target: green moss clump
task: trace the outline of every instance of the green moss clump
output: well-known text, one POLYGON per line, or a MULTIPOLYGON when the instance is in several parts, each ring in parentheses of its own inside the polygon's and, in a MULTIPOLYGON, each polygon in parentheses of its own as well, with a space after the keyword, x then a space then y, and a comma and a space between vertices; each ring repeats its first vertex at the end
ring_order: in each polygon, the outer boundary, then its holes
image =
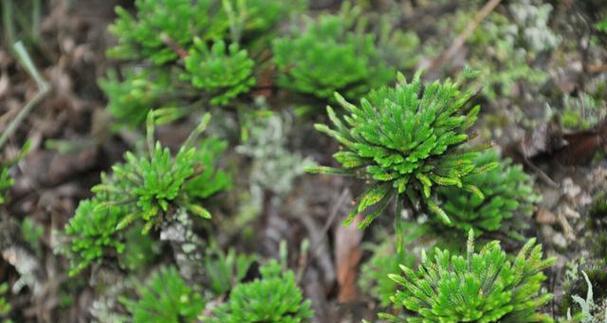
POLYGON ((278 80, 279 85, 294 91, 313 95, 323 99, 331 99, 336 91, 350 99, 358 98, 374 88, 384 85, 394 77, 395 72, 384 63, 375 45, 375 40, 373 35, 353 30, 353 20, 346 17, 342 15, 322 15, 315 20, 307 19, 306 24, 306 29, 296 31, 290 36, 277 39, 273 42, 274 60, 279 71, 278 80))
POLYGON ((202 316, 202 312, 205 304, 201 296, 190 287, 181 277, 174 267, 164 268, 153 274, 145 284, 137 289, 138 299, 134 300, 123 298, 121 299, 129 311, 132 315, 133 322, 138 323, 154 323, 183 322, 190 323, 197 322, 198 317, 202 316))
MULTIPOLYGON (((80 203, 74 216, 66 226, 66 232, 71 239, 72 275, 87 267, 90 263, 102 257, 110 247, 120 254, 124 249, 123 240, 119 234, 132 224, 142 225, 144 234, 166 221, 170 221, 177 210, 181 209, 204 218, 210 218, 210 212, 201 205, 201 200, 228 188, 231 182, 230 177, 224 172, 217 169, 218 156, 225 147, 225 143, 212 139, 205 141, 198 147, 193 147, 191 142, 186 142, 175 155, 158 143, 151 145, 150 150, 147 154, 135 154, 129 151, 125 155, 125 162, 114 165, 111 174, 102 174, 101 183, 92 188, 93 197, 80 203)), ((206 115, 194 134, 201 132, 209 121, 211 115, 206 115)))
MULTIPOLYGON (((473 234, 470 230, 466 256, 451 255, 449 251, 437 249, 433 258, 425 257, 416 272, 406 266, 401 266, 403 272, 390 275, 400 286, 400 290, 395 293, 391 299, 396 307, 404 307, 410 314, 406 322, 518 322, 552 322, 551 317, 540 312, 540 308, 553 298, 551 294, 541 292, 541 284, 547 277, 541 272, 555 263, 555 258, 542 259, 542 250, 540 245, 536 245, 534 239, 528 241, 515 258, 510 260, 497 241, 493 241, 484 246, 478 253, 474 252, 473 234)), ((387 318, 397 320, 393 315, 383 315, 387 318)))
POLYGON ((295 323, 308 321, 313 315, 309 300, 304 300, 301 290, 297 286, 294 273, 290 271, 283 272, 281 267, 276 261, 272 261, 260 268, 262 277, 251 282, 238 284, 231 292, 229 300, 215 309, 213 319, 209 322, 216 323, 238 323, 271 322, 295 323))
POLYGON ((494 150, 486 150, 474 160, 476 167, 481 168, 489 164, 498 164, 495 168, 481 174, 469 174, 462 181, 465 186, 478 188, 478 190, 471 191, 451 186, 439 187, 436 194, 442 202, 441 206, 451 221, 448 225, 466 232, 472 229, 479 235, 485 232, 496 231, 502 229, 505 221, 511 221, 505 230, 515 234, 514 229, 523 225, 531 214, 533 210, 533 204, 540 198, 534 193, 532 179, 525 173, 520 165, 512 165, 509 160, 501 160, 498 153, 494 150), (523 217, 512 219, 516 216, 523 217))
POLYGON ((457 84, 450 81, 433 83, 423 86, 419 74, 409 83, 400 75, 398 84, 393 87, 383 87, 370 92, 356 107, 337 94, 337 100, 346 112, 341 119, 330 106, 327 111, 334 128, 321 124, 315 124, 316 129, 336 139, 341 145, 340 150, 332 156, 341 164, 341 168, 317 167, 309 169, 314 172, 355 176, 369 183, 369 188, 358 200, 358 204, 350 215, 350 220, 356 214, 363 213, 367 215, 359 226, 364 227, 380 214, 394 197, 406 196, 414 205, 421 201, 430 211, 447 223, 451 221, 448 216, 438 205, 434 194, 438 186, 453 186, 476 192, 478 188, 463 182, 467 175, 484 172, 496 166, 493 162, 478 168, 475 162, 479 152, 457 149, 468 140, 467 131, 476 121, 480 106, 469 108, 467 104, 472 94, 460 91, 457 84))

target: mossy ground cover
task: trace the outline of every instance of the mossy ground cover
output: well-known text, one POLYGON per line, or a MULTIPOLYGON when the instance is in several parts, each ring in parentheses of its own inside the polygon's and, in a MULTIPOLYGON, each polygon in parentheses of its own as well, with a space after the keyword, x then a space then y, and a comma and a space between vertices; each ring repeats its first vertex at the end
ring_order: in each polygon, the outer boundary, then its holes
POLYGON ((102 1, 1 0, 0 42, 0 322, 357 322, 364 321, 429 322, 603 322, 606 316, 607 228, 607 165, 605 161, 607 128, 607 5, 601 1, 428 1, 124 0, 102 1))

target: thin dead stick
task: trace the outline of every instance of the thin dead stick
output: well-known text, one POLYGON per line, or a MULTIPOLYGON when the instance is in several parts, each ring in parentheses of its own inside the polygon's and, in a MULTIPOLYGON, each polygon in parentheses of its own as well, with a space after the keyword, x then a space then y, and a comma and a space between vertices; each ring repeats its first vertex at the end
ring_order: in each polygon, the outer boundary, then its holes
POLYGON ((429 69, 434 70, 447 61, 451 61, 455 54, 459 51, 466 41, 472 34, 480 24, 497 6, 502 0, 491 0, 487 2, 475 16, 473 20, 468 23, 464 30, 453 42, 450 47, 432 62, 429 69))
POLYGON ((303 274, 312 260, 316 258, 318 252, 327 236, 327 234, 331 226, 338 214, 340 209, 346 201, 347 196, 349 195, 349 189, 344 189, 338 198, 331 211, 329 216, 326 221, 321 231, 320 237, 318 240, 314 241, 312 245, 308 250, 310 250, 310 258, 306 254, 300 261, 299 268, 297 274, 297 281, 301 283, 301 278, 303 278, 303 274))
POLYGON ((35 81, 38 88, 38 92, 22 109, 10 123, 0 137, 0 148, 5 144, 9 137, 13 135, 17 128, 38 103, 49 93, 50 87, 46 81, 43 78, 35 66, 22 42, 18 41, 13 46, 14 51, 20 63, 35 81))
POLYGON ((560 187, 558 183, 557 183, 553 180, 544 172, 532 162, 527 158, 524 158, 523 163, 536 173, 539 177, 543 181, 548 185, 554 188, 558 188, 560 187))
POLYGON ((315 241, 313 247, 311 248, 313 257, 314 257, 320 247, 322 242, 326 239, 327 233, 335 219, 338 214, 339 210, 343 205, 346 201, 346 197, 347 197, 349 192, 346 188, 345 190, 343 190, 338 199, 331 212, 329 217, 325 223, 322 229, 322 237, 320 241, 315 241))

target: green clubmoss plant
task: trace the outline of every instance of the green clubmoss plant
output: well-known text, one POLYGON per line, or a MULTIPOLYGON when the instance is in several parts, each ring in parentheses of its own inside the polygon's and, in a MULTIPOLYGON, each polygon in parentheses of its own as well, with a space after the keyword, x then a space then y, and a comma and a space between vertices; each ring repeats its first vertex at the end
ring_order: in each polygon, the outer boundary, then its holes
POLYGON ((7 200, 6 196, 6 192, 11 188, 14 183, 14 181, 10 175, 9 172, 9 168, 4 166, 0 166, 0 205, 4 204, 7 200))
POLYGON ((301 290, 297 286, 294 273, 290 271, 284 272, 278 262, 271 261, 260 268, 262 278, 253 281, 239 284, 232 289, 229 300, 214 310, 214 318, 209 322, 218 323, 238 323, 271 322, 293 323, 309 321, 313 315, 309 300, 304 300, 301 290))
POLYGON ((453 186, 445 186, 437 188, 437 196, 441 203, 441 207, 452 222, 448 225, 466 232, 473 228, 476 234, 504 229, 512 233, 525 222, 525 217, 530 216, 533 210, 533 203, 537 201, 538 195, 534 193, 532 179, 525 173, 520 165, 512 165, 510 160, 501 160, 496 150, 489 149, 479 155, 474 161, 476 168, 482 168, 489 164, 496 164, 496 167, 481 174, 469 174, 462 179, 463 185, 476 187, 479 191, 469 191, 453 186), (504 222, 512 220, 508 228, 503 228, 504 222), (512 219, 516 216, 522 216, 523 218, 512 219))
POLYGON ((133 322, 138 323, 189 323, 197 322, 197 318, 202 315, 204 307, 204 302, 201 296, 190 287, 180 276, 177 270, 171 267, 161 269, 153 274, 144 285, 137 288, 138 299, 134 300, 123 298, 121 300, 126 306, 128 310, 132 315, 133 322))
POLYGON ((176 106, 184 108, 206 108, 210 106, 223 106, 233 103, 238 96, 248 93, 255 83, 256 68, 266 68, 268 41, 264 40, 280 22, 302 7, 301 1, 250 0, 246 1, 234 0, 136 0, 134 14, 121 7, 116 8, 117 18, 108 30, 118 39, 117 45, 108 51, 108 56, 130 62, 121 66, 122 79, 111 73, 99 83, 110 101, 109 110, 118 121, 132 125, 141 125, 148 110, 176 106))
MULTIPOLYGON (((211 139, 198 146, 194 144, 196 138, 204 129, 211 118, 207 113, 199 125, 175 155, 158 143, 153 144, 153 130, 148 130, 148 140, 149 152, 145 154, 135 154, 129 151, 125 155, 125 162, 114 165, 111 174, 102 174, 100 183, 92 188, 93 197, 80 203, 74 216, 66 226, 66 233, 71 237, 72 265, 72 274, 76 273, 104 255, 107 248, 112 248, 119 253, 124 250, 124 244, 118 233, 122 232, 133 223, 141 225, 144 233, 174 218, 177 210, 184 210, 204 218, 210 218, 210 212, 200 204, 201 200, 228 187, 230 183, 229 175, 216 168, 217 156, 225 147, 224 143, 211 139)), ((153 125, 148 121, 149 128, 153 129, 153 125)))
POLYGON ((417 263, 417 253, 412 249, 418 249, 419 242, 422 237, 427 237, 427 233, 431 230, 429 225, 419 225, 415 223, 406 223, 407 227, 400 233, 400 237, 392 236, 383 237, 387 234, 382 234, 382 242, 376 245, 372 245, 370 249, 372 253, 370 259, 361 266, 361 273, 359 281, 360 290, 365 292, 369 295, 378 300, 381 306, 386 307, 391 303, 390 299, 397 290, 399 285, 393 280, 389 278, 389 274, 399 271, 400 265, 411 267, 417 263), (396 244, 401 243, 400 249, 396 244))
MULTIPOLYGON (((356 19, 343 13, 339 15, 322 15, 315 20, 307 19, 305 30, 295 30, 290 36, 276 39, 273 43, 274 61, 279 72, 278 79, 278 85, 301 93, 310 94, 322 99, 332 99, 334 92, 338 91, 347 98, 353 99, 358 98, 372 89, 383 85, 392 80, 395 72, 386 65, 376 47, 374 35, 355 30, 354 22, 356 19)), ((355 11, 352 15, 357 16, 355 11)))
POLYGON ((0 286, 0 319, 2 319, 6 317, 10 312, 12 307, 5 297, 5 296, 9 289, 9 287, 8 283, 1 283, 0 286))
POLYGON ((604 18, 593 26, 599 31, 605 33, 607 33, 607 17, 604 17, 604 18))
POLYGON ((228 253, 224 252, 217 247, 214 246, 207 249, 207 254, 204 260, 204 266, 207 280, 207 284, 210 290, 216 295, 223 295, 230 291, 235 286, 245 277, 249 268, 256 259, 256 256, 247 255, 238 253, 233 249, 228 250, 228 253))
POLYGON ((478 193, 478 188, 463 181, 466 176, 472 173, 480 173, 497 165, 492 163, 478 168, 474 162, 478 155, 475 151, 464 151, 458 148, 468 140, 467 130, 475 123, 480 106, 467 107, 472 94, 459 90, 457 84, 450 81, 431 83, 424 87, 418 73, 412 81, 408 83, 401 74, 395 87, 384 87, 371 91, 357 106, 348 102, 340 94, 335 97, 346 112, 341 119, 330 106, 326 109, 334 127, 316 123, 316 129, 336 139, 341 145, 340 150, 332 156, 341 164, 341 168, 323 167, 310 168, 312 172, 353 175, 369 183, 369 188, 359 199, 356 207, 350 215, 350 220, 356 214, 363 213, 367 215, 359 226, 365 227, 384 210, 393 197, 407 196, 414 206, 420 201, 433 213, 449 224, 450 219, 438 205, 433 194, 437 186, 453 186, 478 193))
POLYGON ((255 84, 255 80, 252 75, 253 68, 255 64, 253 60, 248 57, 246 50, 239 49, 238 44, 234 43, 228 46, 222 41, 215 42, 210 49, 199 38, 195 38, 193 47, 190 50, 188 55, 184 60, 186 72, 184 78, 189 79, 195 88, 207 91, 211 95, 210 103, 214 105, 225 105, 232 99, 241 93, 245 93, 255 84))
MULTIPOLYGON (((447 250, 436 249, 433 258, 423 257, 422 262, 417 271, 413 270, 406 266, 401 266, 402 273, 389 275, 392 279, 400 285, 400 290, 393 295, 392 300, 395 306, 406 308, 408 315, 407 322, 499 322, 552 322, 551 318, 540 311, 541 307, 551 300, 552 294, 541 292, 541 286, 546 277, 542 271, 556 262, 554 258, 542 259, 542 248, 532 239, 525 244, 514 259, 510 259, 500 246, 498 241, 489 242, 478 253, 474 251, 473 234, 470 230, 468 240, 467 255, 453 255, 447 250)), ((385 314, 386 318, 396 319, 395 317, 385 314)))
POLYGON ((112 71, 109 72, 106 78, 99 81, 99 85, 108 98, 107 110, 118 120, 126 124, 135 126, 141 124, 150 110, 155 109, 171 107, 178 103, 175 97, 177 90, 173 85, 173 81, 170 74, 165 70, 157 68, 134 68, 125 71, 122 79, 119 79, 116 73, 112 71))

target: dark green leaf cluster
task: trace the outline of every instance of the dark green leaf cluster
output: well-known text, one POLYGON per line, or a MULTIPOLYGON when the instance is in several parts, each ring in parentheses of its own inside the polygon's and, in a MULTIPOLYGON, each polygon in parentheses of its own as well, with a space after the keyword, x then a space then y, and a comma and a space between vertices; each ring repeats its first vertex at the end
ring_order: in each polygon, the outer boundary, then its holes
POLYGON ((234 43, 228 46, 222 41, 215 42, 210 49, 198 37, 184 60, 186 72, 184 78, 189 79, 195 88, 204 90, 211 95, 210 103, 214 105, 224 105, 239 94, 247 92, 255 84, 255 80, 252 74, 254 65, 254 61, 248 57, 246 50, 239 49, 238 44, 234 43))
POLYGON ((180 54, 177 49, 189 49, 197 36, 204 42, 231 38, 231 42, 239 42, 243 38, 251 38, 253 33, 261 33, 272 27, 286 15, 300 6, 299 1, 282 2, 269 0, 251 0, 247 1, 229 0, 135 0, 136 13, 134 17, 126 9, 119 7, 116 10, 118 17, 109 29, 118 39, 118 45, 109 51, 109 55, 117 58, 147 60, 159 65, 178 59, 180 54))
POLYGON ((441 206, 451 221, 450 226, 457 228, 466 232, 473 228, 478 235, 483 232, 500 230, 504 221, 511 219, 516 215, 530 216, 533 210, 533 203, 539 198, 533 191, 532 180, 522 169, 521 165, 511 165, 510 160, 501 160, 497 151, 490 149, 480 154, 474 161, 476 168, 485 168, 489 163, 497 166, 481 174, 473 173, 466 176, 462 179, 463 186, 479 188, 477 190, 469 191, 453 186, 446 186, 437 188, 437 198, 442 201, 441 206))
POLYGON ((607 33, 607 17, 604 17, 600 22, 596 23, 594 27, 598 30, 602 32, 607 33))
POLYGON ((278 82, 280 86, 299 92, 309 94, 325 99, 333 97, 334 92, 338 91, 348 98, 357 98, 365 94, 374 88, 384 85, 393 79, 395 72, 384 63, 375 46, 375 39, 373 35, 353 30, 353 21, 342 15, 322 15, 315 20, 307 20, 307 28, 303 31, 297 30, 291 36, 277 39, 273 42, 274 60, 279 71, 278 82))
POLYGON ((5 296, 9 289, 9 285, 6 283, 1 283, 0 286, 0 318, 2 318, 8 314, 10 313, 12 307, 11 306, 6 299, 5 296))
POLYGON ((6 201, 6 191, 11 188, 14 183, 14 181, 10 175, 9 172, 9 168, 4 166, 0 166, 0 205, 4 204, 6 201))
POLYGON ((123 59, 148 59, 159 65, 177 59, 178 54, 173 47, 188 48, 195 36, 205 39, 221 39, 229 31, 229 24, 225 12, 212 0, 200 0, 196 1, 182 0, 136 0, 135 4, 137 11, 135 16, 131 15, 126 9, 120 7, 116 8, 117 18, 110 27, 110 31, 118 38, 118 44, 107 53, 111 56, 123 59))
POLYGON ((124 250, 128 250, 128 252, 123 252, 118 255, 118 260, 120 267, 132 272, 140 272, 146 270, 150 264, 151 265, 155 258, 161 251, 159 243, 151 236, 142 232, 142 225, 135 225, 128 228, 123 234, 123 238, 124 250))
POLYGON ((223 295, 228 292, 243 279, 252 263, 256 260, 255 256, 236 253, 232 248, 226 253, 219 249, 210 247, 204 262, 204 266, 207 278, 209 289, 216 295, 223 295))
POLYGON ((183 280, 175 268, 169 267, 160 270, 151 276, 144 286, 140 286, 137 292, 138 296, 138 300, 121 299, 127 308, 132 314, 133 322, 138 323, 156 322, 161 323, 196 322, 197 318, 201 315, 204 308, 204 302, 201 296, 187 285, 183 280))
POLYGON ((228 104, 239 95, 248 92, 255 83, 254 73, 255 63, 251 58, 249 50, 253 50, 253 55, 259 56, 259 52, 267 50, 268 42, 259 38, 271 35, 270 30, 287 17, 289 13, 301 7, 301 1, 250 0, 246 1, 232 0, 136 0, 135 5, 136 12, 132 14, 122 7, 116 8, 117 18, 109 30, 118 38, 118 44, 109 50, 109 56, 121 59, 132 60, 134 64, 125 65, 122 79, 111 73, 100 84, 110 100, 109 110, 118 120, 134 125, 140 124, 150 109, 177 106, 181 108, 192 106, 201 102, 219 106, 228 104))
POLYGON ((398 237, 388 237, 383 240, 381 244, 372 247, 372 257, 365 263, 361 266, 361 275, 359 281, 360 288, 374 298, 379 300, 381 305, 385 306, 389 305, 391 296, 397 291, 398 287, 397 283, 393 280, 389 278, 389 274, 399 271, 400 265, 412 266, 416 263, 417 258, 411 250, 428 232, 430 227, 425 225, 409 224, 398 237))
POLYGON ((76 273, 103 255, 106 248, 111 247, 121 253, 125 246, 116 234, 134 222, 142 224, 144 233, 166 221, 169 221, 176 210, 181 208, 204 218, 210 218, 210 212, 199 204, 200 200, 228 187, 231 181, 227 174, 216 168, 217 157, 225 147, 225 143, 215 139, 209 139, 196 148, 185 145, 173 157, 169 150, 158 143, 152 148, 148 155, 136 155, 130 152, 125 153, 125 163, 113 165, 111 175, 102 174, 101 183, 93 187, 94 196, 90 199, 81 202, 74 216, 66 227, 66 233, 72 237, 71 250, 74 254, 73 269, 72 273, 76 273))
POLYGON ((146 116, 151 109, 176 106, 175 97, 176 88, 174 88, 170 73, 162 69, 154 68, 150 68, 142 69, 139 68, 135 69, 126 70, 121 80, 115 73, 109 72, 107 78, 99 81, 100 88, 106 93, 109 102, 107 107, 112 115, 117 119, 128 124, 135 125, 139 125, 145 120, 146 116))
POLYGON ((391 299, 396 306, 401 306, 413 313, 407 322, 465 322, 469 321, 482 322, 542 322, 551 321, 548 315, 539 312, 539 308, 544 305, 552 298, 552 294, 540 293, 541 284, 546 278, 542 271, 556 262, 554 258, 542 259, 542 250, 540 245, 536 245, 534 239, 529 240, 514 259, 509 259, 496 240, 484 246, 478 253, 474 252, 473 233, 469 232, 468 252, 465 256, 451 255, 449 251, 437 249, 433 259, 424 258, 417 271, 401 265, 402 273, 390 275, 402 287, 391 299))
POLYGON ((220 305, 214 312, 214 318, 210 321, 218 323, 242 323, 265 322, 279 322, 286 323, 307 322, 313 315, 309 300, 304 301, 301 290, 297 286, 293 271, 284 272, 278 262, 272 261, 260 268, 262 277, 251 282, 239 284, 231 291, 229 300, 224 304, 220 305))
POLYGON ((432 198, 433 186, 454 186, 468 190, 479 191, 473 186, 463 182, 463 178, 473 172, 480 173, 494 165, 478 169, 473 161, 478 157, 478 152, 465 152, 455 149, 468 140, 467 130, 476 120, 480 107, 466 108, 471 94, 459 90, 457 84, 450 81, 432 83, 423 87, 419 74, 409 84, 401 74, 395 87, 384 87, 371 91, 356 107, 337 94, 337 100, 346 111, 343 122, 329 106, 326 110, 334 126, 334 130, 323 124, 316 124, 316 129, 336 139, 341 145, 341 150, 332 156, 342 165, 341 169, 322 167, 310 170, 325 173, 351 174, 373 183, 369 190, 363 194, 352 214, 367 213, 367 217, 360 225, 364 227, 383 211, 394 195, 406 194, 415 204, 420 198, 431 211, 449 223, 449 219, 432 198))

